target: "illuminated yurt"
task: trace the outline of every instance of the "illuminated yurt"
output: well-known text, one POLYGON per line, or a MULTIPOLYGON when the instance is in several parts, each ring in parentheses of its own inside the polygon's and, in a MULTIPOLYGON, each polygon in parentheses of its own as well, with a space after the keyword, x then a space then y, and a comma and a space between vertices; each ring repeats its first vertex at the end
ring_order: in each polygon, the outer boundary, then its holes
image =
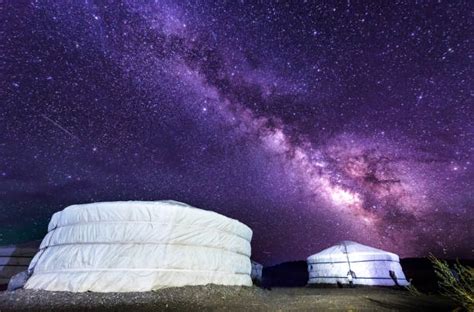
POLYGON ((393 286, 397 285, 402 286, 409 285, 400 265, 399 256, 393 253, 371 247, 350 241, 343 241, 337 244, 307 258, 309 277, 308 284, 348 284, 378 286, 393 286))
POLYGON ((119 292, 148 291, 161 288, 210 284, 251 286, 250 242, 252 235, 251 229, 242 223, 214 212, 198 209, 177 201, 160 201, 150 202, 131 201, 127 202, 110 202, 94 203, 70 206, 53 215, 48 227, 48 232, 30 266, 31 275, 24 288, 79 292, 92 291, 99 292, 119 292))

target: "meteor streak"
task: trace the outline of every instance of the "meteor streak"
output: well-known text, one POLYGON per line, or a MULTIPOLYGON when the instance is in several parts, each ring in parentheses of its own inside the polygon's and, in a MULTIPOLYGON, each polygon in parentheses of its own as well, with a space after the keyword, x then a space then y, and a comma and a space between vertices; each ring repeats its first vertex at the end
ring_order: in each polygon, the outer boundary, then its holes
POLYGON ((80 141, 80 138, 78 137, 54 120, 50 118, 46 115, 45 114, 41 114, 41 117, 48 121, 61 130, 70 136, 79 141, 80 141))

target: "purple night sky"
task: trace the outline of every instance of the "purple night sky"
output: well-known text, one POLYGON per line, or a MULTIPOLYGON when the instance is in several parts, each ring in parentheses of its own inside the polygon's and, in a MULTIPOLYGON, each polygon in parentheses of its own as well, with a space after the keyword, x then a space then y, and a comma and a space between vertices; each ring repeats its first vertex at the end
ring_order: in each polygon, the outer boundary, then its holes
POLYGON ((430 252, 443 257, 474 257, 474 177, 473 38, 472 1, 317 1, 296 1, 291 5, 277 1, 207 1, 132 1, 116 2, 87 0, 83 1, 3 1, 1 42, 0 171, 0 245, 42 238, 51 214, 70 204, 111 200, 147 200, 174 199, 238 219, 253 228, 253 258, 266 264, 303 258, 343 239, 353 240, 398 253, 401 257, 424 256, 430 252))

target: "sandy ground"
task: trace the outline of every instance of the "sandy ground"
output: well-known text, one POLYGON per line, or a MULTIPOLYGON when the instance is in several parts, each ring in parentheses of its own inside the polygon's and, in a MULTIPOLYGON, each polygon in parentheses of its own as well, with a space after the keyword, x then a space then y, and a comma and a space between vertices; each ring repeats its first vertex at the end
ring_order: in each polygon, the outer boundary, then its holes
POLYGON ((11 292, 0 292, 0 311, 148 311, 298 311, 449 311, 454 308, 449 301, 437 296, 412 296, 406 291, 381 288, 356 288, 352 289, 322 288, 275 288, 268 290, 255 287, 227 287, 208 285, 204 286, 165 289, 153 292, 137 293, 77 293, 22 290, 11 292))

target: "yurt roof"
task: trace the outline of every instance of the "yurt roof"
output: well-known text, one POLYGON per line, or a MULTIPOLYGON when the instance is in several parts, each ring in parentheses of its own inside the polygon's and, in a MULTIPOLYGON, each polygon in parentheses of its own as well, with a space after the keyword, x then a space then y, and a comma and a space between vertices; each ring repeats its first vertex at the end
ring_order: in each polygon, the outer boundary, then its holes
POLYGON ((263 265, 253 260, 251 260, 251 264, 254 266, 258 267, 263 268, 263 265))
POLYGON ((341 241, 340 243, 323 250, 320 252, 310 256, 307 258, 308 262, 314 263, 321 262, 332 262, 347 261, 349 256, 350 261, 377 260, 384 260, 399 261, 399 258, 396 254, 372 247, 351 241, 341 241))
POLYGON ((252 230, 246 225, 236 220, 214 212, 193 207, 184 203, 172 200, 162 200, 158 201, 125 201, 103 202, 73 205, 69 206, 53 215, 48 227, 48 232, 56 228, 73 224, 97 222, 152 222, 159 219, 161 223, 167 218, 166 222, 173 223, 188 224, 192 226, 198 226, 205 227, 212 226, 237 235, 248 240, 252 238, 252 230))

